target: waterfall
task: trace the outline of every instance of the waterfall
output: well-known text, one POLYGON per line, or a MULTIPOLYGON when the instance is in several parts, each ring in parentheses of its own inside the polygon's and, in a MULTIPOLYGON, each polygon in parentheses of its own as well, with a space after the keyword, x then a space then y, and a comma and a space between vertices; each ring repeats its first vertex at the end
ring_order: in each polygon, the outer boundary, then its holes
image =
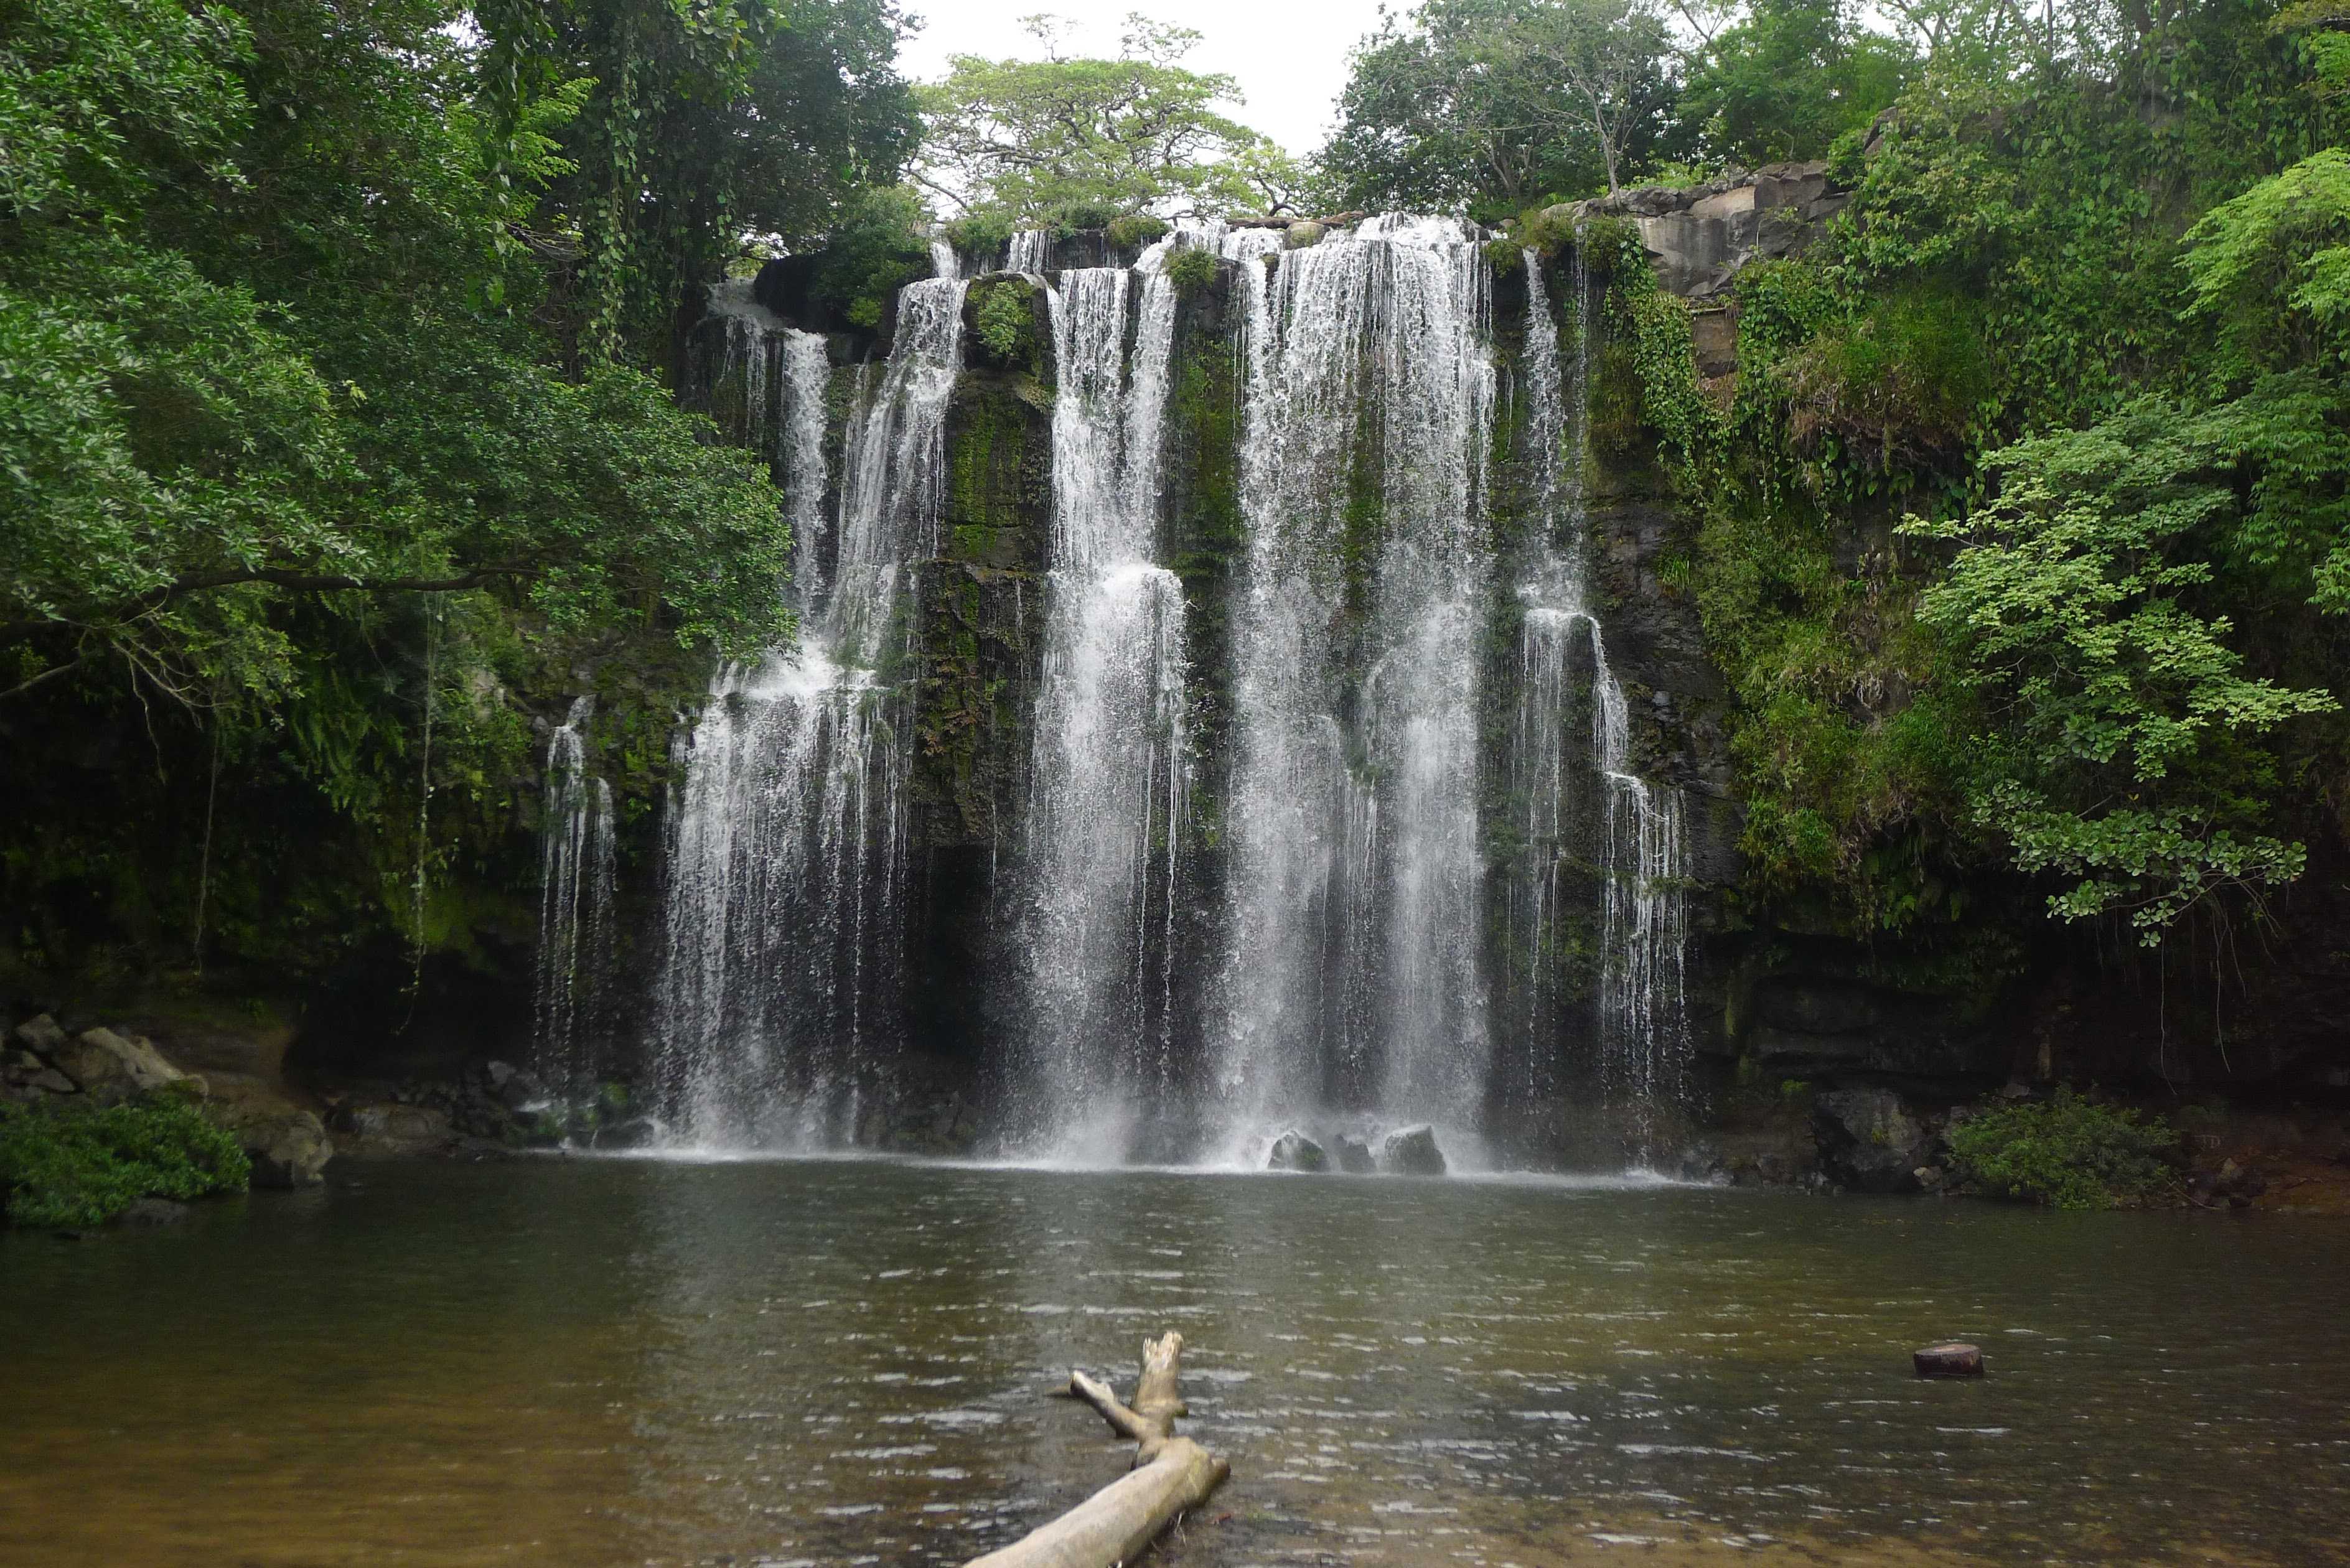
POLYGON ((1180 581, 1153 562, 1158 533, 1162 430, 1175 317, 1175 293, 1154 249, 1136 268, 1068 269, 1048 293, 1057 387, 1053 420, 1053 511, 1045 644, 1036 715, 1024 873, 1029 889, 1021 942, 1031 1012, 1024 1102, 1029 1112, 1028 1141, 1066 1153, 1121 1158, 1137 1095, 1168 1086, 1170 940, 1178 836, 1186 801, 1184 606, 1180 581))
POLYGON ((849 417, 836 527, 825 529, 824 391, 830 374, 821 338, 776 325, 768 332, 784 417, 753 434, 772 460, 798 533, 794 590, 802 618, 798 647, 718 671, 702 714, 681 744, 683 782, 674 797, 658 1012, 670 1115, 686 1140, 702 1145, 820 1146, 855 1141, 863 1098, 888 1063, 901 942, 909 696, 889 670, 904 648, 909 571, 936 551, 946 405, 959 370, 963 281, 952 275, 910 284, 899 295, 895 348, 879 381, 849 417))
POLYGON ((590 1089, 603 1066, 599 1052, 604 988, 611 969, 615 873, 612 796, 608 783, 588 774, 581 729, 594 711, 591 696, 577 699, 548 744, 543 805, 541 900, 536 971, 533 1067, 539 1079, 561 1094, 577 1095, 590 1089))
POLYGON ((1635 1157, 1648 1155, 1659 1112, 1679 1096, 1687 1043, 1683 1009, 1686 923, 1679 794, 1633 773, 1627 695, 1609 664, 1602 623, 1590 606, 1582 470, 1587 436, 1589 347, 1596 326, 1589 281, 1579 245, 1574 261, 1575 358, 1571 374, 1563 374, 1558 335, 1535 252, 1523 254, 1529 294, 1520 384, 1536 530, 1516 592, 1523 614, 1509 774, 1524 847, 1506 890, 1509 950, 1523 967, 1516 986, 1528 1077, 1514 1087, 1539 1097, 1560 1087, 1554 1070, 1569 1023, 1561 985, 1562 862, 1573 856, 1580 825, 1596 817, 1600 877, 1596 1076, 1605 1098, 1622 1118, 1635 1157), (1578 745, 1569 717, 1587 689, 1587 737, 1578 745), (1577 803, 1578 784, 1596 798, 1577 803))
POLYGON ((1383 217, 1281 257, 1270 280, 1262 275, 1265 242, 1246 233, 1227 237, 1247 295, 1251 387, 1242 458, 1250 545, 1245 584, 1234 610, 1235 747, 1229 808, 1230 899, 1217 1075, 1231 1136, 1243 1141, 1290 1118, 1347 1112, 1473 1129, 1484 1091, 1489 1044, 1480 960, 1475 632, 1492 567, 1482 534, 1483 463, 1492 405, 1488 274, 1473 231, 1453 221, 1383 217))
POLYGON ((1053 230, 1033 229, 1015 233, 1009 241, 1004 271, 1042 274, 1049 268, 1055 235, 1053 230))

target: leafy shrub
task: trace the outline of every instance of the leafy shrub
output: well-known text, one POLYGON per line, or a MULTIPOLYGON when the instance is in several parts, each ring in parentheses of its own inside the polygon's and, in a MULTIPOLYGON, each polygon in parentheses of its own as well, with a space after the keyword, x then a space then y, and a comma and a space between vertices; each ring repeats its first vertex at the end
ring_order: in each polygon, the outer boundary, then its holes
POLYGON ((1992 381, 1975 311, 1967 302, 1946 295, 1920 293, 1883 301, 1849 331, 1824 333, 1795 358, 1792 368, 1789 433, 1797 450, 1809 452, 1832 437, 1856 459, 1874 453, 1883 466, 1930 464, 1963 452, 1973 431, 1979 404, 1989 395, 1992 381))
POLYGON ((993 258, 1004 250, 1019 226, 1006 212, 997 208, 980 208, 942 226, 941 234, 956 251, 975 258, 993 258))
POLYGON ((234 1136, 208 1123, 193 1105, 170 1093, 105 1108, 54 1103, 32 1109, 0 1107, 0 1189, 6 1192, 6 1217, 18 1225, 78 1228, 103 1224, 142 1196, 188 1200, 215 1193, 244 1190, 250 1179, 250 1163, 234 1136))
POLYGON ((1117 218, 1107 226, 1107 237, 1112 245, 1126 248, 1147 246, 1164 237, 1170 231, 1170 224, 1156 216, 1145 213, 1130 213, 1117 218))
POLYGON ((1052 224, 1063 237, 1082 230, 1107 229, 1122 216, 1117 207, 1102 202, 1087 200, 1077 200, 1065 203, 1055 212, 1052 224))
POLYGON ((2158 1192, 2175 1179, 2168 1158, 2177 1149, 2177 1134, 2161 1116, 2142 1122, 2137 1113, 2102 1106, 2061 1088, 2048 1103, 2017 1105, 1989 1111, 1953 1126, 1949 1136, 1955 1168, 1962 1179, 1989 1193, 2069 1209, 2106 1208, 2121 1199, 2144 1198, 2158 1192))
POLYGON ((1211 286, 1216 275, 1216 257, 1204 249, 1188 248, 1177 251, 1166 259, 1164 273, 1180 293, 1189 295, 1211 286))
POLYGON ((901 186, 870 189, 851 203, 828 234, 810 289, 815 297, 836 304, 851 323, 869 329, 879 325, 890 300, 905 284, 930 275, 931 264, 923 230, 926 220, 918 197, 901 186))
POLYGON ((989 282, 979 293, 973 312, 975 335, 995 360, 1010 366, 1027 360, 1034 347, 1034 312, 1029 286, 1015 278, 1003 278, 989 282))

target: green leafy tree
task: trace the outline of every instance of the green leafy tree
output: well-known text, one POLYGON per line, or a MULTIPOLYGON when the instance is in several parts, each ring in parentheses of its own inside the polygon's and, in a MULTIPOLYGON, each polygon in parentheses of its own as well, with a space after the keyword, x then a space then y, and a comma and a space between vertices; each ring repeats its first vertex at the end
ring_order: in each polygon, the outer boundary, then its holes
POLYGON ((578 102, 578 112, 546 134, 561 154, 532 224, 558 254, 577 254, 586 349, 609 358, 626 339, 665 350, 677 312, 699 304, 691 286, 714 281, 754 238, 800 245, 819 238, 861 187, 893 182, 918 138, 911 94, 893 68, 899 22, 890 0, 727 0, 689 6, 643 0, 493 0, 471 12, 489 39, 480 67, 481 91, 496 125, 502 171, 520 171, 534 117, 544 104, 578 102))
POLYGON ((1038 225, 1077 212, 1098 223, 1128 212, 1222 209, 1248 206, 1269 163, 1263 139, 1218 109, 1240 99, 1232 78, 1191 71, 1180 64, 1199 40, 1195 31, 1157 24, 1139 15, 1128 16, 1118 58, 1062 58, 1055 50, 1060 25, 1051 16, 1032 17, 1029 26, 1051 52, 1041 61, 957 56, 945 80, 922 89, 920 102, 927 129, 916 179, 958 212, 987 211, 1017 226, 1038 225))
POLYGON ((1615 188, 1630 170, 1646 166, 1669 145, 1672 49, 1660 16, 1640 0, 1430 0, 1411 14, 1388 16, 1380 30, 1358 46, 1339 106, 1340 120, 1321 161, 1349 201, 1370 206, 1461 208, 1486 218, 1517 212, 1544 199, 1615 188))
POLYGON ((1700 128, 1703 146, 1717 157, 1748 166, 1824 156, 1839 136, 1867 125, 1898 98, 1912 63, 1906 46, 1858 25, 1843 0, 1758 0, 1746 18, 1711 39, 1689 77, 1678 112, 1700 128))

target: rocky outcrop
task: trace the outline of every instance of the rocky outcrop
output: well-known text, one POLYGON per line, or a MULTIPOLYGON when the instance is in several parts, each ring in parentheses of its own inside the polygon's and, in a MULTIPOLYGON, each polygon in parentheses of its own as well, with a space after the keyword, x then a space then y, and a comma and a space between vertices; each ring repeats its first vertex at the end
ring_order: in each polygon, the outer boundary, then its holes
POLYGON ((1735 173, 1688 188, 1640 187, 1544 210, 1544 218, 1568 224, 1593 218, 1627 218, 1635 223, 1661 285, 1669 292, 1692 300, 1710 300, 1725 293, 1739 269, 1750 261, 1800 254, 1846 203, 1849 194, 1833 183, 1824 162, 1791 162, 1735 173))
POLYGON ((49 1054, 51 1064, 82 1093, 99 1104, 114 1104, 179 1083, 189 1076, 164 1059, 151 1041, 142 1036, 120 1034, 108 1028, 93 1028, 56 1047, 49 1054))
POLYGON ((1829 1179, 1852 1190, 1879 1193, 1909 1192, 1921 1189, 1920 1169, 1936 1168, 1940 1133, 1932 1120, 1914 1111, 1898 1094, 1885 1088, 1849 1088, 1821 1094, 1814 1103, 1814 1121, 1821 1167, 1829 1179))

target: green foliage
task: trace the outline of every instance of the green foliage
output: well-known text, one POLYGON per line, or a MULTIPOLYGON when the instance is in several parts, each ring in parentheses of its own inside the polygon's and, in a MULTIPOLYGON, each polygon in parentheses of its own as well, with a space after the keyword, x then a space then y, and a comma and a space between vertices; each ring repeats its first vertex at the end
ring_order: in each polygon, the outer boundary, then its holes
POLYGON ((46 961, 71 948, 182 962, 200 926, 210 950, 307 969, 374 936, 459 940, 481 901, 448 883, 503 876, 535 750, 530 709, 628 645, 640 662, 760 646, 789 630, 778 592, 791 541, 762 463, 725 446, 662 385, 682 293, 757 243, 837 237, 843 256, 904 244, 912 203, 889 188, 849 201, 867 171, 887 174, 910 122, 888 64, 895 26, 865 0, 748 9, 691 16, 619 5, 463 14, 439 0, 391 0, 351 12, 307 0, 244 0, 208 9, 148 0, 34 0, 0 26, 0 701, 12 733, 100 735, 120 761, 102 774, 61 774, 22 745, 0 759, 0 862, 15 940, 46 961), (639 149, 616 163, 619 121, 639 149))
POLYGON ((854 324, 877 327, 897 293, 908 283, 931 275, 932 265, 926 234, 928 216, 919 193, 906 186, 872 187, 849 200, 818 251, 821 261, 809 286, 813 298, 836 305, 854 324))
MULTIPOLYGON (((1253 192, 1234 161, 1263 140, 1216 106, 1239 100, 1232 78, 1188 70, 1179 63, 1198 42, 1198 34, 1129 16, 1119 58, 994 59, 957 55, 944 81, 920 89, 920 106, 927 126, 918 179, 972 213, 991 213, 1007 227, 1098 228, 1125 214, 1169 203, 1243 205, 1253 192)), ((1039 16, 1030 26, 1050 39, 1052 19, 1039 16)))
POLYGON ((184 1200, 244 1189, 250 1178, 250 1164, 234 1137, 209 1124, 194 1106, 177 1094, 169 1093, 103 1108, 56 1100, 33 1108, 0 1106, 0 1193, 5 1193, 5 1215, 16 1224, 56 1229, 105 1224, 142 1196, 184 1200))
POLYGON ((1844 0, 1756 0, 1745 19, 1714 36, 1686 83, 1679 112, 1700 129, 1704 145, 1714 156, 1750 167, 1822 156, 1838 137, 1866 127, 1898 98, 1915 62, 1902 42, 1862 28, 1844 0))
POLYGON ((1170 225, 1164 220, 1147 213, 1127 213, 1115 218, 1106 227, 1106 236, 1111 244, 1124 250, 1147 246, 1164 237, 1170 230, 1170 225))
POLYGON ((2200 413, 2160 400, 2140 404, 2092 429, 2022 441, 1986 460, 2001 491, 1963 522, 1909 521, 1907 532, 1966 545, 1918 602, 1918 617, 1958 653, 1954 678, 1977 697, 1987 717, 1973 797, 1978 826, 2010 841, 2019 867, 2080 877, 2051 908, 2072 919, 2124 909, 2150 943, 2185 909, 2220 888, 2261 888, 2293 879, 2302 868, 2301 846, 2259 832, 2278 773, 2265 737, 2292 720, 2336 710, 2332 693, 2247 672, 2231 618, 2202 608, 2226 586, 2225 561, 2256 547, 2269 571, 2291 562, 2305 593, 2341 556, 2350 516, 2350 407, 2339 388, 2301 373, 2269 380, 2247 398, 2200 413), (2268 482, 2280 462, 2293 470, 2282 486, 2268 482))
MULTIPOLYGON (((692 285, 714 281, 754 236, 771 236, 796 247, 813 243, 868 182, 889 182, 912 150, 918 128, 910 92, 893 69, 899 22, 889 0, 741 0, 692 7, 650 0, 488 0, 463 13, 484 36, 473 78, 491 129, 492 168, 502 176, 515 170, 514 144, 540 103, 593 83, 576 118, 553 133, 567 169, 548 182, 525 227, 577 249, 583 348, 592 356, 619 357, 628 347, 662 345, 692 285)), ((435 26, 461 14, 449 6, 435 26)))
POLYGON ((1473 216, 1493 219, 1544 199, 1615 188, 1622 176, 1654 161, 1671 135, 1664 112, 1671 101, 1668 33, 1655 10, 1639 0, 1429 0, 1414 11, 1385 13, 1381 29, 1359 45, 1339 104, 1340 120, 1321 161, 1345 202, 1369 207, 1468 209, 1473 216))
POLYGON ((941 226, 942 236, 961 254, 983 259, 1000 256, 1019 227, 1010 213, 999 208, 982 207, 941 226))
POLYGON ((2160 1116, 2143 1122, 2136 1112, 2108 1107, 2061 1088, 2048 1102, 2021 1104, 1981 1112, 1953 1125, 1948 1137, 1960 1179, 1990 1194, 2067 1209, 2095 1209, 2158 1195, 2176 1180, 2171 1160, 2178 1149, 2178 1136, 2160 1116))
POLYGON ((1976 430, 1979 407, 1992 395, 1993 379, 1983 350, 1981 324, 1971 302, 1953 295, 1923 291, 1873 300, 1857 318, 1820 332, 1778 367, 1788 397, 1786 435, 1801 454, 1825 453, 1882 472, 1949 464, 1967 449, 1976 430))
POLYGON ((1007 365, 1024 364, 1032 358, 1035 344, 1034 326, 1034 300, 1029 286, 1016 278, 1000 278, 974 287, 973 318, 975 336, 998 362, 1007 365))
POLYGON ((1193 294, 1211 286, 1216 277, 1216 256, 1205 249, 1187 246, 1168 256, 1164 265, 1165 275, 1180 294, 1193 294))

